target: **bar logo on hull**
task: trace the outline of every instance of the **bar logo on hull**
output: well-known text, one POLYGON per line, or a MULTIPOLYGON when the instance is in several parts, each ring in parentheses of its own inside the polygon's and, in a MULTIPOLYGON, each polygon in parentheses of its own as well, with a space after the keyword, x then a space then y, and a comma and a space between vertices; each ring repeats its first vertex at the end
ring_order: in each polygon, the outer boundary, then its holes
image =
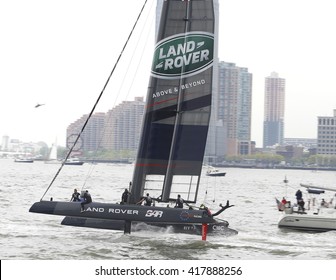
POLYGON ((183 33, 168 37, 157 43, 154 54, 153 62, 151 71, 151 75, 158 78, 167 79, 173 79, 192 76, 205 70, 212 66, 214 49, 214 37, 212 33, 204 32, 191 32, 187 33, 183 33))

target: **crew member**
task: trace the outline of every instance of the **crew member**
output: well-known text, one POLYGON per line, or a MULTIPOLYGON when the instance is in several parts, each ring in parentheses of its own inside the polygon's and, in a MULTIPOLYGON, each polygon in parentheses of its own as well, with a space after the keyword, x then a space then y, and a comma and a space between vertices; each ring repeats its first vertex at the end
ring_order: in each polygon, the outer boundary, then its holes
POLYGON ((74 189, 74 192, 73 193, 70 201, 71 201, 75 202, 80 201, 80 193, 76 190, 78 189, 74 189))
POLYGON ((84 212, 84 205, 87 204, 91 203, 92 202, 92 198, 89 192, 87 191, 89 190, 86 190, 83 197, 84 201, 82 202, 81 203, 81 212, 84 212))
POLYGON ((130 193, 126 187, 125 190, 122 195, 121 200, 121 204, 124 204, 128 202, 128 199, 130 195, 130 193))
POLYGON ((149 195, 149 193, 147 193, 145 198, 144 196, 137 204, 142 204, 142 202, 146 202, 143 204, 146 206, 151 206, 152 204, 152 199, 149 195))
POLYGON ((180 194, 178 194, 175 206, 175 208, 183 208, 183 206, 184 200, 182 199, 180 194))

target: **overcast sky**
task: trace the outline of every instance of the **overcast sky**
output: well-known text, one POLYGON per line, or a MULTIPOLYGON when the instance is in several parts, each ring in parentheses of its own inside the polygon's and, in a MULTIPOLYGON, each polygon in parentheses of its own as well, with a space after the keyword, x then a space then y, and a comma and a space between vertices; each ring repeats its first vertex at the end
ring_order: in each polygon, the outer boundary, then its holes
MULTIPOLYGON (((65 145, 65 134, 67 126, 91 110, 109 75, 145 0, 114 1, 110 0, 16 0, 8 1, 0 0, 0 95, 0 138, 4 135, 26 141, 45 141, 50 146, 57 138, 58 144, 65 145), (46 104, 38 108, 34 108, 37 103, 46 104)), ((333 0, 220 0, 219 53, 220 60, 234 63, 238 66, 248 68, 253 75, 252 140, 257 141, 257 147, 262 146, 262 134, 264 103, 264 79, 274 71, 286 80, 285 137, 303 137, 316 138, 317 130, 317 116, 332 116, 335 105, 336 84, 335 79, 336 52, 334 4, 333 0)), ((96 111, 105 112, 124 100, 132 100, 137 96, 146 96, 154 39, 154 19, 156 0, 149 0, 137 29, 96 111), (129 60, 133 62, 130 68, 129 60)))

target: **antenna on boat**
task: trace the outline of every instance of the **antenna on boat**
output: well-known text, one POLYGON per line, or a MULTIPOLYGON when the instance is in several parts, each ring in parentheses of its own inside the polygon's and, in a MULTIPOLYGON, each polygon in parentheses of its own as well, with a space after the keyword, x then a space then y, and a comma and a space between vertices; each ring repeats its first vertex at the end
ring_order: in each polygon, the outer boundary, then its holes
POLYGON ((286 174, 285 177, 283 181, 285 183, 286 187, 286 193, 285 194, 287 198, 287 193, 288 185, 289 179, 288 181, 286 174))

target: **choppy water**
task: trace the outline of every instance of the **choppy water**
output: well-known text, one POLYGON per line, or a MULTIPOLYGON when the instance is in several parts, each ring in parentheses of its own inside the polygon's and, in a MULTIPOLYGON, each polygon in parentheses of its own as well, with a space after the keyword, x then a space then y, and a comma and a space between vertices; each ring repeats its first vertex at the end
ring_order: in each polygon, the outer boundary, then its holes
MULTIPOLYGON (((308 183, 333 187, 336 177, 336 172, 317 172, 297 170, 227 169, 226 177, 217 178, 203 177, 199 203, 205 201, 211 209, 218 209, 218 204, 229 199, 235 206, 222 213, 220 217, 230 221, 230 227, 239 231, 238 235, 228 237, 209 236, 206 242, 200 240, 199 236, 184 234, 175 234, 166 229, 155 234, 151 231, 136 232, 126 236, 122 232, 114 231, 71 227, 59 225, 63 217, 28 213, 31 204, 40 199, 59 166, 35 162, 31 164, 16 163, 12 160, 0 160, 0 199, 1 203, 0 258, 13 260, 66 259, 82 260, 125 259, 139 259, 158 260, 162 259, 237 260, 286 260, 290 259, 311 260, 325 260, 336 259, 335 243, 336 239, 336 231, 323 233, 309 233, 281 230, 276 226, 280 214, 276 209, 274 197, 287 196, 292 199, 300 183, 308 183), (282 181, 287 176, 290 188, 286 189, 282 181)), ((90 174, 86 182, 85 188, 89 189, 95 201, 118 201, 123 190, 131 179, 133 165, 101 164, 93 165, 85 164, 81 166, 66 166, 46 197, 52 196, 56 200, 60 199, 69 200, 74 187, 81 189, 84 179, 90 174)))

